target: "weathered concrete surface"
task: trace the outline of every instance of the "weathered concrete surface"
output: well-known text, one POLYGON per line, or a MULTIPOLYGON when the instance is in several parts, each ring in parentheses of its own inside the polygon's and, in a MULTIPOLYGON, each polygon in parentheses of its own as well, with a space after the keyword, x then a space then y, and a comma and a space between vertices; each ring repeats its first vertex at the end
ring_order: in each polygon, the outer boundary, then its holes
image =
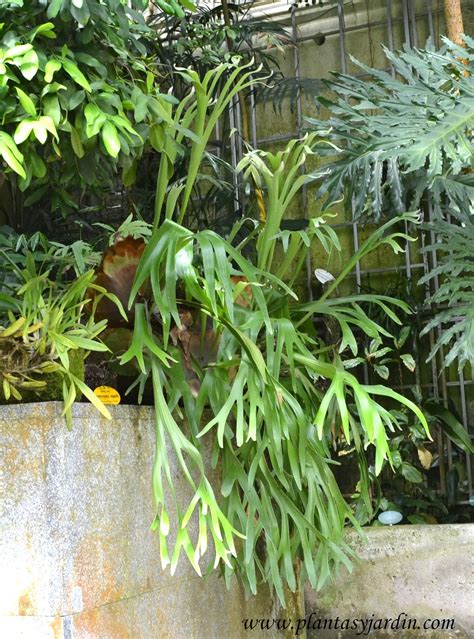
POLYGON ((358 551, 360 558, 351 575, 342 571, 334 581, 319 593, 306 589, 306 615, 310 628, 314 624, 314 630, 308 632, 308 638, 329 639, 367 636, 352 630, 329 630, 319 619, 335 620, 339 617, 339 627, 344 619, 396 619, 400 613, 406 614, 400 619, 415 618, 421 625, 427 620, 455 619, 454 630, 445 629, 412 631, 400 625, 398 631, 371 631, 369 637, 399 637, 405 639, 416 637, 439 639, 454 637, 472 639, 474 633, 474 524, 459 525, 378 527, 366 529, 367 543, 361 542, 350 532, 350 541, 358 551), (309 614, 314 613, 312 620, 308 619, 309 614))
MULTIPOLYGON (((113 421, 104 420, 88 403, 74 406, 73 430, 68 431, 61 413, 61 402, 0 406, 0 426, 2 455, 0 557, 0 639, 198 639, 218 637, 239 638, 247 635, 241 626, 243 617, 274 617, 273 601, 265 590, 247 602, 236 582, 229 593, 217 574, 201 580, 183 558, 174 577, 160 570, 157 536, 149 529, 154 513, 151 485, 151 468, 154 452, 154 429, 152 408, 127 406, 111 407, 113 421)), ((186 489, 177 469, 174 474, 179 491, 186 489)), ((276 637, 270 631, 251 636, 276 637)))
MULTIPOLYGON (((154 512, 150 478, 154 447, 154 426, 151 408, 112 406, 113 421, 103 420, 89 404, 75 405, 73 430, 69 433, 61 416, 61 402, 48 403, 0 407, 0 425, 2 454, 0 556, 0 639, 243 639, 247 637, 276 638, 276 631, 244 632, 241 619, 303 616, 294 610, 278 611, 267 591, 246 602, 237 582, 229 593, 217 574, 202 581, 183 559, 174 578, 159 568, 158 539, 149 528, 154 512)), ((428 634, 393 633, 388 636, 461 637, 473 637, 472 598, 474 526, 369 528, 365 545, 354 539, 362 559, 351 576, 342 573, 334 583, 320 593, 306 592, 306 617, 312 612, 326 618, 396 617, 400 612, 419 619, 452 618, 456 619, 456 635, 445 631, 428 634)), ((320 629, 308 636, 354 638, 350 631, 327 633, 320 629)), ((175 480, 184 494, 186 488, 176 469, 175 480)))

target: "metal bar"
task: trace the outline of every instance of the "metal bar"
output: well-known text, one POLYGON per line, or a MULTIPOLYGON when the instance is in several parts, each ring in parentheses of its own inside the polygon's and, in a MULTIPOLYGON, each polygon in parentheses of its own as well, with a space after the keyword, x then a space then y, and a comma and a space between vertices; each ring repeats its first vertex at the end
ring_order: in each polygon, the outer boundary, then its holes
MULTIPOLYGON (((461 402, 461 408, 463 423, 463 425, 469 436, 469 426, 468 411, 466 399, 465 388, 465 383, 463 371, 461 370, 459 374, 459 383, 461 402)), ((466 472, 468 484, 468 492, 470 498, 473 494, 473 484, 472 477, 471 458, 469 453, 466 453, 465 457, 466 461, 466 472)))
MULTIPOLYGON (((357 31, 363 31, 369 28, 381 27, 387 24, 385 19, 370 23, 361 23, 351 26, 345 26, 344 32, 347 33, 357 31)), ((315 34, 298 37, 295 43, 298 44, 313 40, 315 34)), ((337 35, 340 33, 339 29, 333 29, 319 32, 326 37, 337 35)), ((404 16, 392 16, 392 24, 400 23, 404 22, 404 16)), ((430 18, 427 12, 414 13, 416 19, 430 18)), ((435 10, 431 10, 431 18, 433 21, 433 16, 440 16, 443 12, 442 8, 435 10)), ((264 50, 265 47, 257 47, 253 50, 259 51, 260 50, 264 50)), ((314 19, 316 22, 317 18, 314 19)))
MULTIPOLYGON (((234 168, 236 167, 238 162, 237 157, 237 146, 235 136, 233 134, 230 138, 231 164, 234 168)), ((239 198, 239 192, 237 176, 234 171, 233 175, 234 189, 234 211, 237 213, 240 207, 239 198)), ((231 102, 228 109, 229 115, 229 126, 232 131, 236 126, 236 121, 235 104, 231 102)))
POLYGON ((287 134, 279 134, 271 137, 265 138, 259 138, 258 142, 260 147, 265 144, 269 144, 277 142, 282 142, 287 141, 294 138, 298 136, 298 132, 296 131, 287 134))
MULTIPOLYGON (((359 274, 362 275, 380 273, 400 272, 403 268, 402 264, 400 266, 372 268, 370 269, 359 269, 359 274)), ((424 264, 412 264, 411 267, 413 269, 420 269, 424 267, 424 264)), ((356 273, 348 273, 348 277, 352 276, 356 276, 356 273)))
MULTIPOLYGON (((410 256, 410 244, 407 239, 405 250, 405 259, 407 278, 411 279, 412 270, 410 256)), ((412 6, 410 2, 405 2, 404 0, 403 7, 404 26, 405 34, 405 39, 407 39, 407 27, 406 20, 408 17, 409 13, 412 13, 412 6)), ((390 24, 389 33, 389 44, 391 40, 391 43, 390 49, 393 50, 393 36, 391 33, 391 9, 388 15, 388 24, 390 24)), ((420 373, 418 365, 415 370, 415 377, 416 385, 420 386, 420 373)), ((409 235, 408 223, 404 222, 406 235, 409 235)), ((392 65, 392 76, 395 76, 395 72, 392 65)), ((414 35, 416 39, 416 22, 415 25, 415 33, 414 35)))
POLYGON ((254 148, 258 148, 259 142, 257 132, 256 108, 256 104, 255 93, 253 87, 250 93, 251 125, 252 144, 254 148))
MULTIPOLYGON (((433 381, 433 390, 435 399, 438 400, 439 398, 439 391, 437 371, 435 358, 432 358, 431 363, 431 373, 433 381)), ((425 274, 426 274, 430 271, 429 256, 427 252, 422 252, 423 261, 425 274)), ((432 351, 435 345, 434 331, 433 333, 432 329, 429 333, 430 351, 432 351)), ((421 232, 421 238, 422 248, 424 248, 426 244, 426 236, 424 232, 421 232)), ((430 284, 426 282, 425 289, 426 293, 426 297, 429 297, 430 291, 430 284)))
POLYGON ((342 4, 338 4, 338 14, 339 28, 338 32, 335 32, 339 35, 340 51, 340 60, 342 74, 347 72, 346 55, 346 47, 345 36, 346 30, 344 16, 344 8, 342 4))
MULTIPOLYGON (((440 348, 439 356, 432 359, 432 372, 433 380, 440 380, 440 384, 441 388, 437 385, 437 399, 441 395, 442 400, 445 405, 447 404, 447 390, 446 379, 444 369, 444 359, 440 348), (438 361, 440 365, 440 374, 438 374, 438 361)), ((441 491, 446 494, 446 470, 444 460, 445 435, 439 427, 437 439, 439 458, 440 479, 441 491)), ((431 264, 433 269, 437 267, 437 258, 436 249, 430 251, 431 264)), ((439 277, 435 276, 431 281, 431 285, 435 292, 439 287, 439 277)), ((428 200, 428 220, 433 223, 433 212, 431 202, 428 200)), ((436 341, 435 331, 430 331, 430 344, 432 348, 436 341)), ((434 231, 430 230, 430 244, 433 245, 436 243, 436 237, 434 231)), ((438 340, 441 335, 441 330, 438 328, 438 340)))
POLYGON ((402 0, 403 17, 404 35, 404 43, 411 46, 410 24, 409 23, 409 13, 408 4, 409 0, 402 0))
POLYGON ((409 19, 410 25, 411 40, 412 46, 417 47, 418 45, 417 27, 416 22, 416 17, 413 6, 412 2, 407 2, 408 15, 409 19))
MULTIPOLYGON (((440 373, 441 383, 445 385, 445 388, 443 396, 447 405, 447 393, 445 368, 444 348, 442 347, 439 351, 441 369, 440 373)), ((446 438, 446 443, 448 458, 448 469, 451 470, 452 468, 452 446, 450 438, 446 438)), ((437 329, 438 335, 438 339, 440 339, 442 335, 442 328, 440 325, 437 329)), ((451 217, 449 214, 447 218, 448 223, 451 223, 451 217)))
MULTIPOLYGON (((409 390, 413 389, 413 385, 407 384, 391 385, 390 388, 398 390, 409 390)), ((455 388, 461 386, 460 382, 447 382, 446 384, 448 388, 455 388)), ((432 382, 419 384, 421 388, 434 388, 435 384, 432 382)), ((463 385, 469 386, 470 385, 474 385, 474 380, 464 380, 463 385)), ((474 434, 468 433, 473 439, 474 434)))
POLYGON ((236 115, 236 124, 238 132, 237 139, 237 158, 238 162, 242 158, 243 152, 242 133, 243 127, 242 119, 244 115, 241 110, 240 103, 238 96, 235 96, 233 100, 234 100, 235 111, 236 115))
MULTIPOLYGON (((302 109, 301 94, 301 90, 298 88, 296 103, 297 111, 297 126, 298 132, 300 132, 302 123, 302 109)), ((301 79, 300 78, 300 70, 299 49, 296 45, 293 49, 294 75, 297 80, 301 79)), ((292 36, 295 42, 297 37, 296 12, 294 10, 291 12, 291 16, 292 36)))
POLYGON ((435 32, 434 28, 433 17, 432 0, 426 0, 427 10, 428 25, 429 27, 430 38, 434 41, 435 32))
MULTIPOLYGON (((242 157, 243 155, 243 146, 242 131, 244 130, 242 120, 245 116, 242 112, 240 105, 239 97, 236 95, 233 99, 235 111, 237 134, 232 137, 236 137, 236 147, 237 163, 233 165, 234 169, 242 157)), ((234 179, 236 186, 236 201, 234 204, 235 211, 240 210, 242 216, 245 216, 245 210, 246 206, 245 197, 240 189, 241 180, 239 175, 235 175, 234 171, 234 179)))
MULTIPOLYGON (((394 47, 393 31, 392 12, 392 5, 391 0, 387 0, 386 5, 386 21, 387 25, 388 45, 390 51, 393 51, 394 47)), ((395 70, 393 64, 391 64, 390 67, 392 77, 395 77, 395 70)))
MULTIPOLYGON (((311 251, 308 250, 306 258, 306 283, 307 293, 309 301, 313 301, 311 251)), ((297 123, 298 135, 300 138, 302 131, 302 127, 303 121, 301 88, 298 86, 297 95, 297 123)), ((294 57, 294 73, 297 80, 301 79, 300 68, 299 46, 293 47, 294 57)), ((308 200, 306 184, 304 185, 301 194, 302 200, 303 216, 306 220, 308 216, 308 209, 307 204, 308 200)), ((293 10, 291 14, 292 34, 293 40, 296 41, 297 37, 296 12, 293 10)), ((304 174, 306 170, 305 163, 300 167, 300 173, 304 174)))
MULTIPOLYGON (((346 30, 344 14, 344 6, 339 3, 338 8, 339 34, 340 54, 341 73, 347 73, 346 46, 346 41, 345 36, 346 30)), ((353 243, 355 254, 359 249, 359 241, 358 228, 357 224, 354 220, 354 204, 352 200, 351 204, 352 218, 353 243)), ((361 288, 361 269, 360 262, 357 260, 355 267, 355 272, 357 291, 359 292, 361 288)), ((367 385, 369 379, 368 366, 365 362, 363 367, 364 375, 364 380, 367 385)))

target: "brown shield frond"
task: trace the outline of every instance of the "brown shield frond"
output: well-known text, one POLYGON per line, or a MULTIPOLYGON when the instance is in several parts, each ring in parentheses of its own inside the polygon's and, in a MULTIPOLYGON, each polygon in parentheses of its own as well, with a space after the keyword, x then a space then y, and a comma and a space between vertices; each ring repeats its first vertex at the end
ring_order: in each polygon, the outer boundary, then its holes
MULTIPOLYGON (((127 314, 129 324, 133 324, 134 313, 133 309, 127 310, 130 293, 139 261, 145 248, 145 243, 143 239, 135 239, 131 236, 118 241, 104 252, 102 260, 96 271, 95 283, 115 295, 119 299, 127 314)), ((115 303, 103 296, 98 303, 95 314, 96 320, 107 319, 109 327, 123 327, 126 323, 115 303)), ((92 289, 89 294, 92 299, 99 294, 92 289)))

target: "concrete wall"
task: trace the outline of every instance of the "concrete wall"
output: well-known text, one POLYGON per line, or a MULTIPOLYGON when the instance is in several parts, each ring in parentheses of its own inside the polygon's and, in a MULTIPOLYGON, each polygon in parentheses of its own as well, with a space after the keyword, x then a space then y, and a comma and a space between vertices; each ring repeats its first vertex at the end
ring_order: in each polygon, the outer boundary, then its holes
MULTIPOLYGON (((150 477, 154 446, 154 428, 151 408, 128 406, 111 407, 113 421, 104 420, 90 404, 79 404, 74 407, 73 431, 68 431, 61 415, 61 402, 0 407, 0 425, 2 457, 0 555, 0 639, 236 639, 248 637, 277 638, 276 631, 244 631, 242 618, 295 618, 304 616, 293 609, 280 612, 266 589, 247 602, 237 582, 229 592, 217 574, 201 580, 183 559, 174 578, 160 570, 157 537, 149 528, 154 512, 150 477)), ((306 616, 330 618, 392 617, 402 612, 417 618, 456 618, 456 634, 440 633, 414 635, 441 638, 452 636, 468 638, 474 636, 472 613, 474 525, 368 528, 366 545, 349 532, 350 541, 356 545, 361 557, 351 576, 345 571, 321 593, 306 591, 306 616)), ((307 636, 352 638, 350 632, 330 633, 318 630, 307 636)), ((175 472, 178 491, 186 489, 175 472)))
MULTIPOLYGON (((216 574, 201 580, 183 559, 174 578, 160 570, 157 536, 149 530, 154 513, 151 485, 151 466, 154 452, 154 428, 151 408, 128 406, 111 407, 113 421, 104 420, 88 403, 74 406, 73 431, 68 431, 61 415, 61 402, 0 407, 0 423, 3 477, 1 483, 2 525, 0 533, 0 638, 5 639, 168 639, 239 638, 247 635, 242 628, 243 617, 273 617, 273 601, 265 590, 247 602, 238 583, 228 592, 223 581, 216 574)), ((256 633, 251 636, 274 637, 272 632, 256 633)), ((181 485, 176 471, 178 491, 181 485)))
POLYGON ((347 630, 324 629, 324 622, 318 619, 335 621, 339 617, 339 626, 347 619, 373 619, 375 629, 375 619, 395 619, 402 613, 400 621, 415 618, 421 625, 427 620, 455 619, 454 629, 421 630, 415 631, 400 626, 398 631, 371 631, 370 637, 399 637, 405 639, 420 637, 436 639, 445 639, 452 637, 471 639, 474 635, 473 595, 474 591, 474 524, 463 525, 401 526, 366 529, 367 542, 363 543, 351 533, 349 537, 351 542, 355 542, 360 558, 351 575, 344 571, 329 585, 319 593, 306 589, 306 617, 308 621, 308 638, 330 639, 368 636, 347 630))

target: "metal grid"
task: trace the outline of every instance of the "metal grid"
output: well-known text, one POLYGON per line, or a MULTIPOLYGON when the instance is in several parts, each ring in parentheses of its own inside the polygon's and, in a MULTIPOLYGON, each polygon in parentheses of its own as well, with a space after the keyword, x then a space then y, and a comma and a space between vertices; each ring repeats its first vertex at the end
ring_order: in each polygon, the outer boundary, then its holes
MULTIPOLYGON (((370 21, 370 9, 369 0, 365 0, 367 11, 367 20, 359 24, 346 25, 346 9, 343 3, 337 6, 337 27, 321 32, 325 37, 338 35, 340 67, 332 71, 347 72, 349 53, 346 40, 347 33, 356 31, 362 33, 375 27, 385 27, 385 43, 390 50, 394 50, 394 26, 403 25, 403 41, 410 46, 419 47, 418 27, 422 21, 433 42, 439 40, 439 26, 442 13, 442 8, 438 0, 425 0, 421 11, 416 11, 416 4, 410 0, 385 0, 385 20, 370 21)), ((464 427, 469 434, 472 421, 467 392, 474 383, 473 379, 465 379, 462 371, 456 380, 447 381, 442 352, 439 357, 431 361, 431 378, 429 383, 420 383, 420 361, 416 369, 416 385, 431 388, 433 397, 447 404, 448 397, 456 393, 464 427)), ((376 273, 383 274, 404 271, 408 279, 417 281, 420 276, 436 266, 437 261, 436 252, 420 253, 414 263, 407 246, 404 266, 365 269, 358 263, 355 270, 355 287, 360 290, 365 276, 376 273)), ((250 99, 251 142, 254 147, 264 144, 283 142, 300 135, 303 129, 303 104, 301 92, 296 98, 296 131, 264 138, 258 138, 258 118, 254 95, 250 99)), ((292 10, 289 26, 293 41, 296 45, 293 49, 293 62, 294 76, 299 79, 301 75, 301 44, 309 40, 314 36, 300 36, 299 24, 305 21, 305 8, 292 10)), ((445 494, 447 473, 453 466, 453 452, 450 442, 439 429, 436 434, 439 457, 440 490, 445 494)), ((470 503, 474 498, 471 459, 466 453, 464 458, 470 503)), ((335 226, 351 229, 355 252, 359 247, 359 230, 357 222, 349 221, 335 226)), ((242 141, 233 135, 230 151, 233 164, 237 163, 242 153, 242 141)), ((241 116, 237 100, 230 110, 230 123, 241 131, 241 116)), ((235 187, 236 208, 244 209, 245 203, 237 181, 235 187)), ((308 295, 313 295, 310 283, 312 272, 311 255, 307 262, 308 295)), ((308 200, 306 190, 302 197, 303 216, 308 217, 308 200)), ((433 243, 434 237, 420 236, 421 247, 433 243)), ((432 347, 438 336, 432 331, 428 337, 432 347)), ((466 505, 469 501, 465 500, 457 503, 466 505)), ((365 368, 364 375, 368 381, 368 372, 365 368)), ((410 387, 398 386, 402 390, 410 387)), ((435 289, 438 284, 435 279, 434 284, 435 289)))

